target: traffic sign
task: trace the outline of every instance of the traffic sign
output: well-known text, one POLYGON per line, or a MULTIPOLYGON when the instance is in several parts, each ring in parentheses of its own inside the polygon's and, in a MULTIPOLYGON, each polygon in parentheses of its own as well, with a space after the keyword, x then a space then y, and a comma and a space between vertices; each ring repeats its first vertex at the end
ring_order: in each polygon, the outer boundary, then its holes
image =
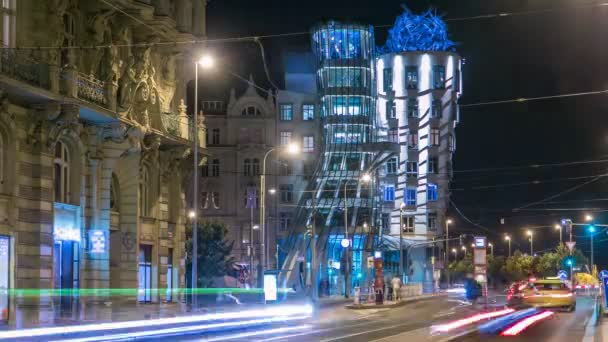
POLYGON ((575 241, 569 241, 567 242, 566 243, 566 244, 569 250, 572 251, 576 243, 575 241))
POLYGON ((608 276, 608 271, 606 270, 602 270, 601 272, 600 270, 599 277, 600 279, 607 278, 608 276))
POLYGON ((567 279, 568 277, 568 273, 564 270, 560 270, 557 275, 562 281, 567 279))

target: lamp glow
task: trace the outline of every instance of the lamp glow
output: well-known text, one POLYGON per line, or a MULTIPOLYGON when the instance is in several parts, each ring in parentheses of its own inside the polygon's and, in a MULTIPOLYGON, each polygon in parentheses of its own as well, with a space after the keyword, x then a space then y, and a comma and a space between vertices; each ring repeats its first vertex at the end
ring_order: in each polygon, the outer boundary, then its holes
POLYGON ((585 217, 585 221, 588 222, 592 221, 593 220, 593 216, 588 214, 586 214, 585 217))
POLYGON ((288 144, 286 149, 289 154, 298 154, 300 151, 300 146, 294 143, 289 143, 291 144, 288 144))
POLYGON ((365 174, 361 177, 361 180, 364 182, 369 182, 371 180, 371 176, 367 173, 365 174))
POLYGON ((269 194, 274 195, 276 193, 276 189, 275 188, 271 188, 268 190, 269 194))
POLYGON ((204 55, 197 61, 198 65, 199 65, 204 68, 208 68, 206 69, 213 67, 215 63, 213 57, 210 55, 204 55))
POLYGON ((196 217, 196 214, 194 210, 192 210, 188 212, 188 217, 192 219, 196 217))

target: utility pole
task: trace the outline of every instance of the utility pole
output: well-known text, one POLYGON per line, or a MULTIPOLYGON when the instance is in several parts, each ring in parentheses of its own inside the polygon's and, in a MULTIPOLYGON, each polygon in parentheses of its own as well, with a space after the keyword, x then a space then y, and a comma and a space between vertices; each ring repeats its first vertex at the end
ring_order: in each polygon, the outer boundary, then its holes
POLYGON ((446 240, 445 255, 445 263, 444 268, 445 266, 446 274, 447 285, 449 289, 449 287, 451 283, 450 281, 449 260, 449 225, 453 222, 449 219, 447 219, 445 223, 446 228, 446 232, 445 236, 446 240))
POLYGON ((401 280, 404 284, 405 282, 403 263, 403 210, 405 206, 406 205, 402 202, 400 206, 400 217, 399 238, 399 253, 400 257, 399 262, 399 271, 401 279, 401 280))
MULTIPOLYGON (((350 284, 349 285, 350 265, 350 255, 349 251, 350 243, 348 246, 344 246, 345 260, 344 270, 345 290, 345 298, 349 298, 350 284)), ((345 180, 344 189, 344 216, 345 234, 345 238, 348 242, 349 237, 348 236, 348 213, 347 209, 348 205, 347 200, 347 188, 348 180, 345 180)))
POLYGON ((312 202, 313 208, 312 224, 311 239, 311 268, 312 296, 312 300, 315 301, 318 299, 318 287, 317 278, 318 274, 317 267, 316 242, 316 206, 315 202, 316 194, 313 194, 312 202))

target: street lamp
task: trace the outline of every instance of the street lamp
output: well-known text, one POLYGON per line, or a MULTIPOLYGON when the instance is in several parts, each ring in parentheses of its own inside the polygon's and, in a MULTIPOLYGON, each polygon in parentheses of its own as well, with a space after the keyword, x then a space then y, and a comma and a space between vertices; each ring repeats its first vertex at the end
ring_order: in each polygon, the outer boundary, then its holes
POLYGON ((190 219, 194 219, 196 216, 196 212, 195 210, 191 210, 188 212, 188 216, 190 219))
POLYGON ((196 306, 196 298, 194 289, 197 287, 198 245, 198 189, 198 169, 199 165, 198 156, 198 88, 198 71, 199 65, 206 69, 210 68, 214 65, 213 58, 209 55, 205 55, 194 62, 195 70, 194 101, 193 126, 193 146, 193 212, 189 216, 193 219, 192 226, 193 230, 192 241, 192 301, 193 306, 196 306))
MULTIPOLYGON (((348 180, 345 180, 344 185, 344 219, 345 239, 347 243, 342 242, 342 247, 346 248, 345 249, 346 257, 345 256, 346 263, 344 271, 345 279, 345 298, 349 298, 350 286, 349 276, 350 276, 350 254, 347 248, 350 246, 350 242, 348 240, 348 205, 347 190, 348 180)), ((371 175, 366 173, 361 176, 360 180, 367 183, 367 182, 371 181, 371 175)))
POLYGON ((511 257, 511 237, 508 235, 505 236, 505 241, 507 241, 508 245, 508 256, 511 257))
POLYGON ((454 253, 454 258, 456 262, 457 260, 457 250, 456 248, 452 248, 452 253, 454 253))
POLYGON ((490 243, 488 243, 489 248, 490 246, 492 258, 494 255, 493 245, 490 241, 490 243))
POLYGON ((446 236, 445 234, 446 242, 445 252, 446 266, 446 275, 447 282, 448 288, 450 285, 450 274, 449 269, 447 265, 449 265, 449 226, 452 222, 452 220, 448 218, 445 223, 446 229, 446 236))
POLYGON ((589 214, 586 214, 585 217, 585 221, 588 222, 592 221, 593 220, 593 216, 589 214))
POLYGON ((530 255, 533 256, 534 256, 533 249, 533 233, 530 229, 529 231, 528 229, 527 234, 530 238, 530 255))
MULTIPOLYGON (((260 233, 261 237, 260 242, 260 265, 261 271, 259 275, 260 279, 257 281, 263 286, 263 273, 266 266, 266 242, 265 215, 265 186, 266 164, 266 160, 270 153, 276 150, 276 147, 273 147, 266 152, 263 159, 262 168, 262 172, 260 175, 260 233)), ((290 154, 297 154, 300 150, 299 145, 292 143, 285 146, 281 146, 290 154)), ((271 190, 271 194, 276 192, 276 189, 273 193, 271 190)))
POLYGON ((272 195, 276 194, 276 189, 274 188, 272 188, 268 190, 270 192, 268 193, 272 195))
POLYGON ((588 228, 589 234, 590 232, 591 248, 591 269, 593 269, 594 261, 594 237, 596 230, 595 226, 591 225, 588 228))
POLYGON ((557 230, 559 230, 560 244, 561 245, 563 241, 562 240, 562 226, 558 224, 555 224, 554 228, 557 230))

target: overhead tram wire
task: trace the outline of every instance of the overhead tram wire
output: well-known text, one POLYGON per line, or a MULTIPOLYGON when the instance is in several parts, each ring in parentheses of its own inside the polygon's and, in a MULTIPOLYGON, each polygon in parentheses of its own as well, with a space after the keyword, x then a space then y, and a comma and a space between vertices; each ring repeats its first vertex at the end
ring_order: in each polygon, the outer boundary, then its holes
POLYGON ((608 88, 603 90, 593 91, 561 94, 555 95, 544 96, 525 98, 519 98, 504 100, 491 101, 474 103, 464 104, 458 104, 459 108, 468 108, 481 106, 502 104, 517 103, 521 103, 551 99, 564 98, 593 95, 608 94, 608 88))

